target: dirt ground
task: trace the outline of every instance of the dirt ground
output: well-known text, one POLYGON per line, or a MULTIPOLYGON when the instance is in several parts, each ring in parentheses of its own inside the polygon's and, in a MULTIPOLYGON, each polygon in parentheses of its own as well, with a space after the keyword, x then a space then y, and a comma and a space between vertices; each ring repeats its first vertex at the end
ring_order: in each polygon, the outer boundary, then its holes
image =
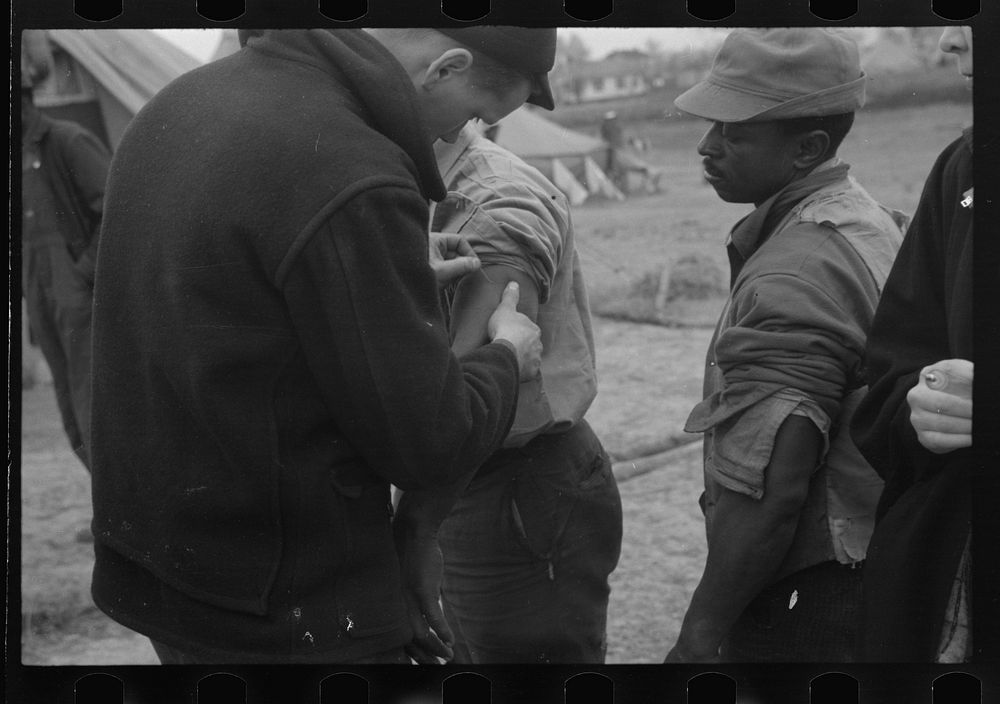
MULTIPOLYGON (((88 596, 93 557, 92 544, 76 542, 77 533, 88 525, 91 514, 89 476, 70 451, 59 422, 51 385, 41 384, 22 393, 22 565, 23 663, 28 664, 155 664, 157 660, 147 640, 111 621, 98 611, 88 596)), ((609 632, 609 662, 662 661, 668 636, 675 631, 701 562, 701 526, 697 514, 698 463, 687 461, 621 484, 625 512, 625 543, 619 569, 614 576, 609 632)), ((699 396, 701 358, 710 333, 709 329, 680 330, 597 319, 595 328, 603 390, 588 416, 612 453, 621 457, 642 444, 661 448, 665 438, 684 436, 679 430, 689 409, 699 396), (650 395, 650 385, 657 385, 663 391, 650 395), (685 371, 678 375, 678 362, 683 360, 685 371)))

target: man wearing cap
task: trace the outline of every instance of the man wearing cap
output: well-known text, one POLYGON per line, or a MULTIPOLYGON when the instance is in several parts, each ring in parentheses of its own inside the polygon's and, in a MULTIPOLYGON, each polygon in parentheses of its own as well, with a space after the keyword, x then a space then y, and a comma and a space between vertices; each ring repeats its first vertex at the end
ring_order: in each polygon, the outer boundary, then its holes
POLYGON ((497 121, 526 100, 552 105, 544 74, 553 63, 556 30, 477 28, 465 30, 309 30, 244 32, 242 51, 177 78, 144 107, 128 127, 112 164, 95 290, 93 441, 96 563, 92 590, 96 604, 114 619, 150 637, 164 663, 407 663, 404 648, 416 634, 405 607, 391 524, 390 483, 411 490, 452 482, 499 448, 514 417, 519 379, 535 376, 540 364, 538 328, 516 310, 517 288, 508 286, 489 322, 488 341, 459 360, 453 355, 438 297, 438 281, 477 263, 468 251, 447 238, 428 267, 427 201, 446 195, 431 148, 435 138, 453 139, 469 118, 497 121))
POLYGON ((713 123, 698 146, 706 180, 726 202, 753 203, 756 209, 734 226, 726 243, 731 266, 731 291, 707 354, 704 400, 691 411, 685 430, 705 433, 703 510, 706 518, 708 560, 667 661, 844 661, 852 658, 858 612, 861 570, 882 483, 849 440, 849 416, 865 392, 862 369, 865 338, 880 292, 902 238, 896 215, 883 208, 856 183, 835 153, 864 97, 864 79, 855 43, 834 30, 804 29, 734 30, 723 43, 708 77, 675 100, 676 107, 713 123))

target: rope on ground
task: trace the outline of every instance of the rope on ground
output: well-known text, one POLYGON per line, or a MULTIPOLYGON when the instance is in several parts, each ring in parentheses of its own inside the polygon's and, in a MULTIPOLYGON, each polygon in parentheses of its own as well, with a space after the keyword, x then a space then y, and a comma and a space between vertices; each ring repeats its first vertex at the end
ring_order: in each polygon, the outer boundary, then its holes
POLYGON ((702 448, 699 436, 685 443, 665 451, 641 457, 615 462, 612 466, 612 471, 617 482, 621 483, 664 467, 683 459, 687 459, 696 453, 700 453, 702 448))

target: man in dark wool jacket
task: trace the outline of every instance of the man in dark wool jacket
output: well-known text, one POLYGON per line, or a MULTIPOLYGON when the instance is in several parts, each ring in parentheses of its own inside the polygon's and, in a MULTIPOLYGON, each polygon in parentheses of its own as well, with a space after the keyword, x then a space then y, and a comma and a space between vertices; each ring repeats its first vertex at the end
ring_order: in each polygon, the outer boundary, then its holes
POLYGON ((495 122, 527 100, 552 108, 546 74, 553 64, 556 30, 483 27, 457 30, 298 30, 243 33, 243 50, 178 78, 142 109, 125 133, 112 165, 95 291, 93 439, 95 567, 92 590, 96 604, 113 619, 150 637, 163 663, 403 663, 414 632, 406 612, 391 531, 390 482, 408 490, 453 481, 498 449, 514 417, 518 380, 538 373, 538 327, 516 311, 517 288, 511 287, 490 322, 490 343, 457 360, 450 351, 433 268, 428 265, 428 200, 445 196, 432 149, 434 139, 453 139, 469 118, 495 122))
MULTIPOLYGON (((866 661, 964 662, 972 656, 970 592, 973 454, 972 445, 973 318, 972 313, 973 227, 972 131, 970 127, 941 153, 925 185, 919 205, 884 290, 868 339, 866 372, 871 389, 854 416, 852 432, 858 446, 886 482, 863 576, 863 604, 859 658, 866 661)), ((969 27, 947 27, 941 36, 940 49, 956 55, 960 74, 972 78, 972 39, 969 27)))

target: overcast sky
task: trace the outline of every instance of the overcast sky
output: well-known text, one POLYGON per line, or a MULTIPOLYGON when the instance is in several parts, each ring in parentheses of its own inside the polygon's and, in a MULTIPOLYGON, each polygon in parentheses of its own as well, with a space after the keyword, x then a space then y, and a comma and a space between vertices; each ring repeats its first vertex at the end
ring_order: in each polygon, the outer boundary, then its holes
MULTIPOLYGON (((687 28, 574 28, 559 30, 565 34, 578 34, 591 51, 592 58, 598 59, 615 50, 644 47, 648 41, 653 40, 664 50, 687 51, 693 48, 699 48, 718 41, 728 30, 687 28)), ((215 29, 200 30, 154 30, 204 62, 211 57, 219 40, 222 31, 215 29)))

